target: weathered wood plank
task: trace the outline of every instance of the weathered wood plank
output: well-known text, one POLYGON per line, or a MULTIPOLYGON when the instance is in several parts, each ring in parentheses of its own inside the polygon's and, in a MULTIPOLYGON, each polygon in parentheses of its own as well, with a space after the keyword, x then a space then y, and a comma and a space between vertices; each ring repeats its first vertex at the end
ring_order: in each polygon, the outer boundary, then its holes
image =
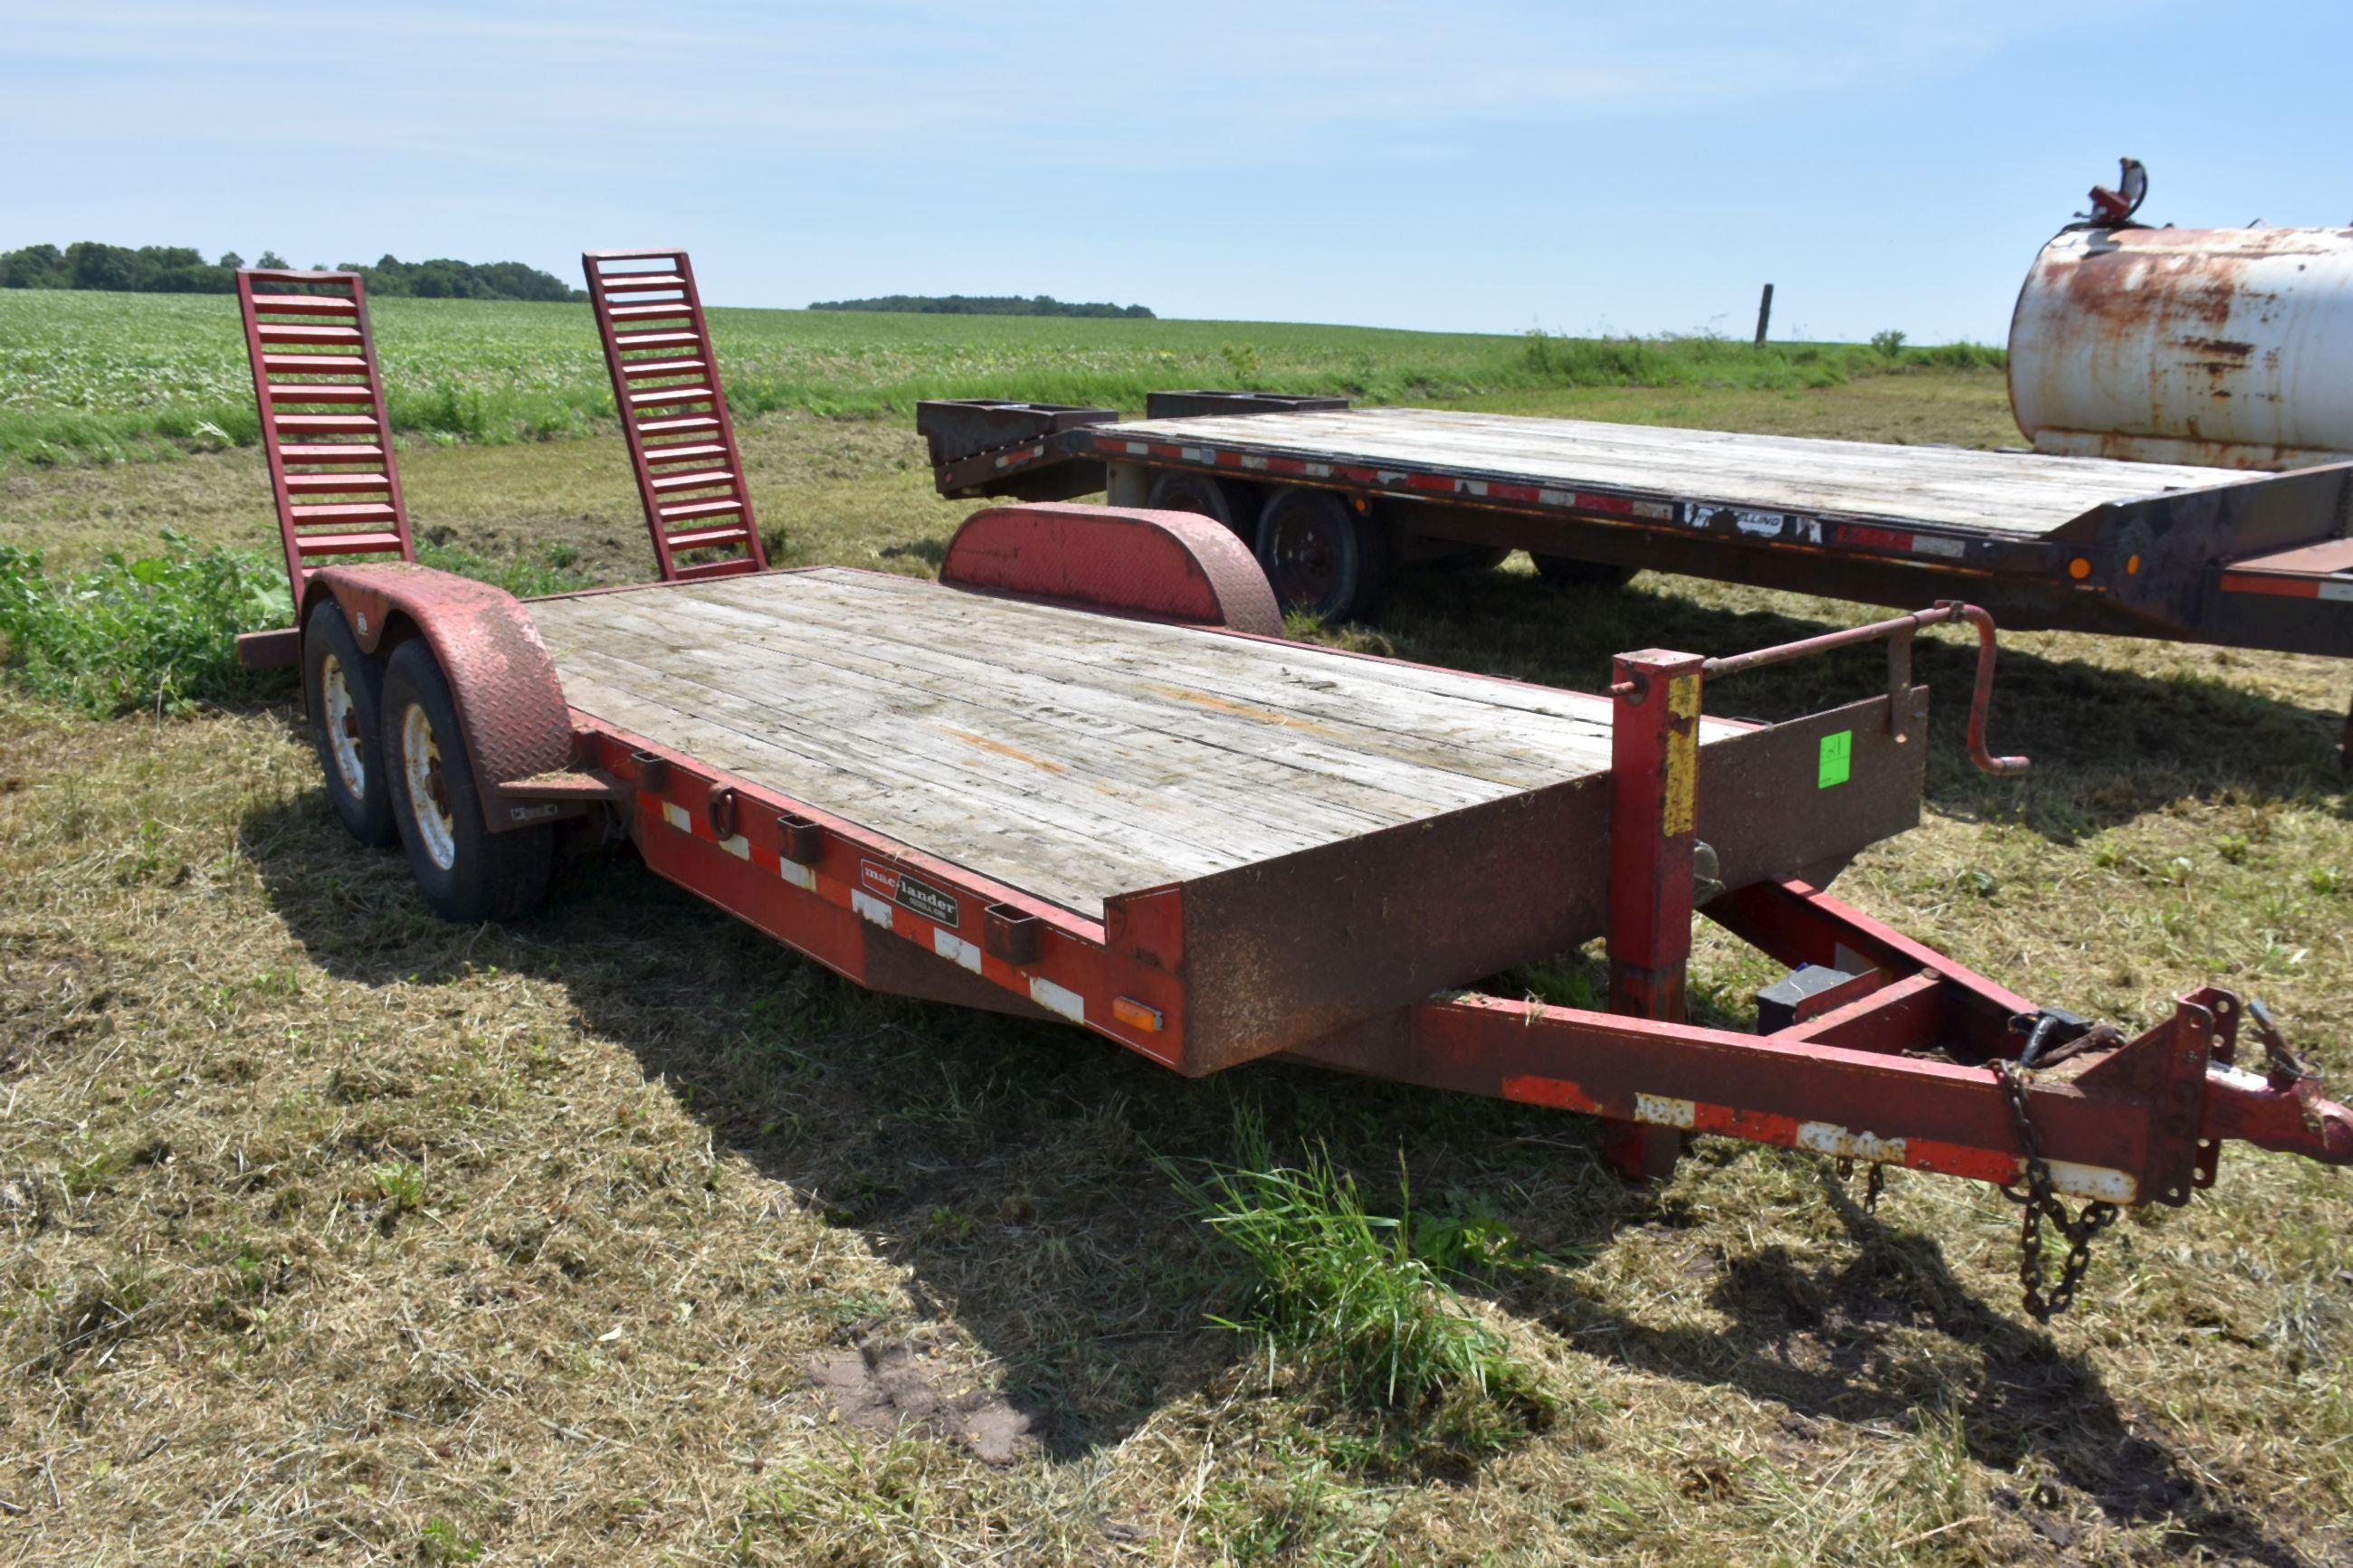
MULTIPOLYGON (((823 755, 881 752, 874 769, 913 768, 917 786, 950 791, 978 811, 1015 819, 1045 819, 1117 843, 1151 846, 1169 864, 1200 854, 1205 862, 1280 854, 1432 813, 1431 805, 1378 815, 1298 792, 1278 800, 1238 773, 1206 774, 1194 758, 1148 758, 1034 726, 1025 731, 987 711, 903 688, 840 683, 840 673, 732 649, 724 661, 664 651, 632 633, 616 628, 598 647, 568 657, 612 679, 614 661, 627 661, 681 706, 727 719, 731 725, 823 755), (812 699, 818 679, 832 681, 837 695, 812 699)), ((911 787, 906 777, 893 775, 894 787, 911 787)))
POLYGON ((972 595, 914 580, 832 569, 689 583, 533 605, 570 701, 583 710, 993 879, 1092 916, 1112 894, 1212 874, 1591 774, 1608 767, 1609 706, 1606 700, 1274 643, 972 595))
MULTIPOLYGON (((1466 766, 1456 754, 1466 747, 1535 768, 1548 780, 1566 754, 1588 753, 1598 766, 1606 763, 1609 702, 1595 696, 1379 660, 1293 644, 1271 645, 1176 626, 1111 621, 1050 607, 967 595, 935 600, 923 583, 870 574, 829 571, 805 574, 832 592, 889 596, 895 606, 875 635, 926 637, 951 626, 977 639, 1005 638, 989 655, 1011 664, 1083 662, 1100 681, 1105 670, 1141 671, 1166 683, 1181 682, 1276 711, 1250 716, 1261 722, 1283 715, 1379 733, 1431 766, 1466 766)), ((813 602, 796 600, 791 614, 819 614, 813 602)))
POLYGON ((726 724, 702 713, 648 698, 626 672, 617 686, 582 668, 565 674, 567 695, 575 704, 608 721, 690 753, 715 767, 818 805, 897 841, 1092 918, 1101 918, 1106 896, 1171 880, 1165 864, 1133 853, 1123 846, 1071 835, 1025 821, 987 817, 949 796, 919 786, 905 787, 726 724))
MULTIPOLYGON (((1300 817, 1328 830, 1335 809, 1359 815, 1366 826, 1385 826, 1496 797, 1505 786, 1377 759, 1367 768, 1363 753, 1274 731, 1243 752, 1205 724, 1064 679, 1008 682, 998 670, 953 650, 902 645, 882 649, 860 648, 844 638, 723 605, 704 605, 697 611, 741 633, 720 645, 680 645, 674 661, 650 660, 744 692, 791 690, 834 676, 875 693, 875 714, 914 714, 1020 768, 1045 768, 1119 787, 1148 788, 1208 801, 1222 812, 1250 803, 1253 813, 1278 821, 1300 817), (1232 754, 1212 770, 1202 767, 1201 745, 1218 746, 1232 754)), ((667 617, 632 614, 625 604, 613 610, 612 628, 658 638, 671 626, 667 617)))
POLYGON ((744 614, 744 630, 763 626, 777 637, 863 641, 898 659, 920 660, 952 639, 984 652, 965 657, 963 668, 981 691, 1014 690, 1032 680, 1082 688, 1119 707, 1125 721, 1262 754, 1315 738, 1336 749, 1343 770, 1356 775, 1381 761, 1515 787, 1553 780, 1582 762, 1585 772, 1607 764, 1607 731, 1580 712, 1531 723, 1524 711, 1428 701, 1409 689, 1373 689, 1370 700, 1350 701, 1349 690, 1312 672, 1293 679, 1266 646, 1188 633, 1190 642, 1219 645, 1201 651, 1159 641, 1103 643, 1103 629, 1122 624, 1059 611, 936 591, 923 600, 876 607, 846 601, 824 605, 821 618, 798 634, 792 610, 810 605, 811 595, 762 606, 756 593, 725 603, 706 596, 703 614, 744 614), (1270 666, 1272 677, 1258 678, 1253 665, 1270 666), (1209 654, 1204 662, 1187 658, 1188 650, 1209 654))

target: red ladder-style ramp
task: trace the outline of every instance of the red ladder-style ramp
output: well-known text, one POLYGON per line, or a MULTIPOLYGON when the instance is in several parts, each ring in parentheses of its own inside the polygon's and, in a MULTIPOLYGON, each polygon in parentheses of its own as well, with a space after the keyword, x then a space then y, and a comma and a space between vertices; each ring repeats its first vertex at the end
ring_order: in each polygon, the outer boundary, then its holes
POLYGON ((410 562, 416 555, 398 476, 362 279, 355 273, 251 268, 237 271, 237 289, 272 489, 296 609, 308 574, 332 558, 394 556, 410 562))
POLYGON ((679 250, 584 251, 583 266, 662 580, 666 581, 730 575, 765 570, 766 563, 699 294, 687 254, 679 250))

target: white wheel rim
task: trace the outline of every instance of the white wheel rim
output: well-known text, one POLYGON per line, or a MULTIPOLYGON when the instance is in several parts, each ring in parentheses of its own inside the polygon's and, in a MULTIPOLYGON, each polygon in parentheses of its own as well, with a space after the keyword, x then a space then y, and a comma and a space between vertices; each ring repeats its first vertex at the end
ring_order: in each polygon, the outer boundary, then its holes
POLYGON ((326 655, 321 669, 325 728, 332 764, 347 794, 355 800, 364 800, 368 783, 364 762, 360 750, 360 723, 345 673, 337 658, 332 653, 326 655))
POLYGON ((456 857, 455 821, 447 805, 441 776, 441 753, 430 722, 420 704, 411 702, 403 712, 401 729, 401 753, 410 815, 419 840, 436 866, 445 870, 453 868, 456 857))

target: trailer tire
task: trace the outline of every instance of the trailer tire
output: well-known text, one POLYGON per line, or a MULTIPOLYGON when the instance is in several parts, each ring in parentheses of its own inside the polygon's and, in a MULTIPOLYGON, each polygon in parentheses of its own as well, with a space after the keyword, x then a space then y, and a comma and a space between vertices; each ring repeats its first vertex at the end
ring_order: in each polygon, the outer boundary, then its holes
POLYGON ((1261 511, 1256 534, 1256 554, 1282 607, 1305 611, 1328 623, 1373 617, 1378 612, 1390 576, 1392 552, 1387 531, 1380 524, 1356 513, 1334 492, 1306 487, 1278 489, 1261 511))
POLYGON ((427 643, 414 637, 399 646, 385 668, 383 688, 383 740, 395 820, 420 889, 429 906, 445 919, 460 924, 515 917, 534 906, 543 894, 554 866, 554 831, 550 826, 527 826, 494 834, 488 831, 479 785, 450 685, 427 643))
POLYGON ((1152 483, 1144 504, 1147 510, 1187 511, 1209 518, 1249 542, 1253 541, 1260 506, 1255 488, 1195 472, 1179 470, 1161 472, 1152 483))
POLYGON ((381 742, 382 662, 362 651, 341 607, 331 599, 315 608, 302 630, 302 672, 309 726, 333 811, 354 838, 371 848, 390 847, 398 838, 381 742))
POLYGON ((1571 587, 1614 588, 1622 586, 1630 581, 1637 569, 1633 567, 1593 562, 1575 557, 1540 553, 1531 551, 1530 555, 1539 577, 1553 586, 1571 587))

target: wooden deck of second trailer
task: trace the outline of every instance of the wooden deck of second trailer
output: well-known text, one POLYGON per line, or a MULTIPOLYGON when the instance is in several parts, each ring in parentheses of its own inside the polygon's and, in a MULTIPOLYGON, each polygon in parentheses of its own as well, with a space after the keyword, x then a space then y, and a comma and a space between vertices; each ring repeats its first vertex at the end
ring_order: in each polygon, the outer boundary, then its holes
POLYGON ((1562 487, 1655 495, 1659 500, 2031 537, 2045 535, 2102 506, 2173 492, 2259 483, 2272 476, 2233 470, 1936 447, 1902 446, 1418 408, 1370 408, 1152 419, 1092 428, 1098 440, 1176 446, 1562 487))
MULTIPOLYGON (((1107 897, 1230 868, 1607 770, 1611 704, 1604 698, 1188 628, 986 596, 880 574, 822 568, 533 602, 529 612, 552 653, 569 703, 589 715, 996 880, 1094 918, 1107 897)), ((1707 721, 1703 744, 1739 731, 1707 721)))

